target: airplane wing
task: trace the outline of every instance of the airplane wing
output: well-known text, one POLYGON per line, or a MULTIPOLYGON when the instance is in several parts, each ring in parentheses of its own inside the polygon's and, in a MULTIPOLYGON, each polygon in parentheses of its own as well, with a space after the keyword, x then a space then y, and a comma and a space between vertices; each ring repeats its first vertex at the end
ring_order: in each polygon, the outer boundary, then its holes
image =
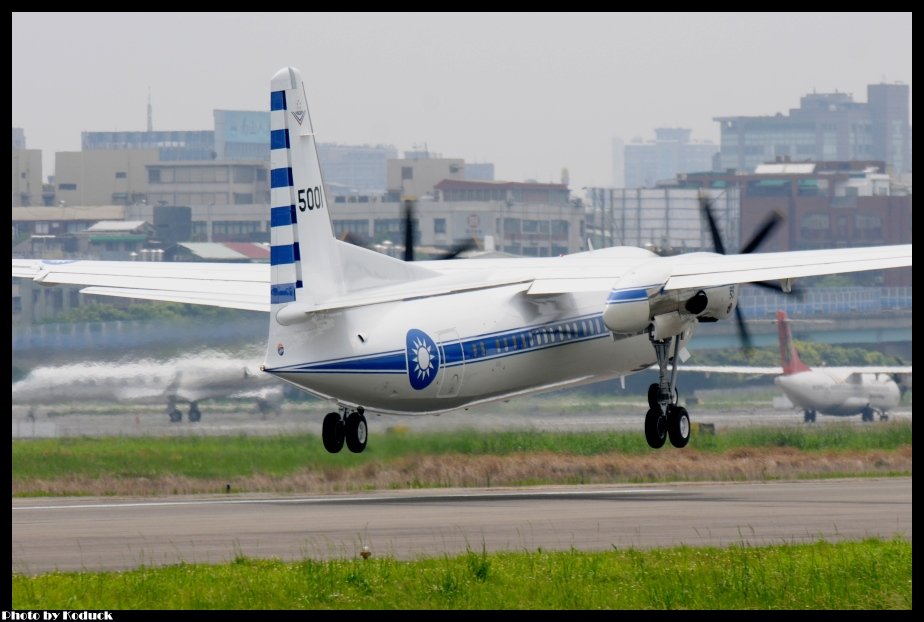
POLYGON ((43 285, 71 284, 88 286, 81 292, 92 294, 207 305, 248 310, 269 311, 269 264, 153 262, 12 260, 12 276, 31 279, 43 285))
POLYGON ((692 365, 685 364, 680 368, 685 372, 697 372, 709 374, 715 373, 720 374, 757 375, 780 375, 784 372, 781 366, 769 366, 765 367, 757 366, 714 366, 692 365))
POLYGON ((912 374, 912 366, 858 366, 856 367, 817 367, 812 369, 823 370, 848 374, 862 374, 866 373, 873 374, 912 374))
MULTIPOLYGON (((601 249, 536 263, 513 259, 457 260, 459 268, 439 272, 428 270, 424 277, 355 291, 312 305, 294 305, 287 315, 297 316, 306 313, 438 295, 479 288, 521 284, 529 295, 549 295, 606 290, 623 282, 627 274, 644 263, 665 276, 661 290, 675 290, 908 266, 912 266, 912 244, 904 245, 732 255, 694 253, 665 257, 633 255, 629 261, 621 261, 611 253, 616 249, 601 249)), ((84 293, 208 305, 251 310, 269 311, 270 266, 266 264, 13 260, 12 276, 32 279, 44 285, 64 284, 85 285, 84 293)))
MULTIPOLYGON (((772 375, 780 375, 784 373, 782 367, 776 366, 765 367, 759 366, 718 366, 688 365, 684 364, 681 370, 711 374, 772 375)), ((846 377, 852 374, 876 374, 880 373, 889 374, 912 374, 912 366, 869 366, 835 367, 819 366, 811 369, 842 374, 846 377)))
POLYGON ((710 253, 696 253, 666 257, 665 261, 672 262, 670 277, 664 287, 665 290, 711 287, 737 283, 745 283, 908 266, 912 266, 912 244, 903 245, 747 254, 743 255, 722 255, 710 253))

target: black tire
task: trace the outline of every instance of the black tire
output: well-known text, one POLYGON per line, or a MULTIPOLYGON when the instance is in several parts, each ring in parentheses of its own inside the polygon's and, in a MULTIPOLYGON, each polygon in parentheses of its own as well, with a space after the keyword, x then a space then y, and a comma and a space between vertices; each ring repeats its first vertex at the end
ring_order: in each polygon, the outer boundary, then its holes
POLYGON ((168 412, 168 415, 171 423, 177 423, 182 421, 182 412, 175 408, 173 410, 168 412))
POLYGON ((345 429, 345 436, 346 444, 349 450, 354 453, 360 453, 366 448, 368 431, 366 419, 362 413, 354 411, 349 414, 346 420, 345 429))
POLYGON ((805 410, 804 415, 804 423, 811 423, 815 422, 816 416, 815 411, 811 410, 805 410))
POLYGON ((862 421, 867 422, 872 422, 875 420, 875 416, 874 412, 871 408, 867 407, 862 411, 862 421))
POLYGON ((658 383, 653 383, 649 386, 647 396, 649 408, 656 410, 660 408, 659 399, 660 388, 658 383))
POLYGON ((646 413, 645 424, 645 433, 646 439, 650 447, 657 449, 661 448, 665 443, 667 436, 667 419, 661 412, 659 408, 652 408, 646 413))
POLYGON ((191 405, 188 414, 188 420, 191 422, 199 422, 201 419, 201 412, 197 405, 191 405))
POLYGON ((325 449, 331 454, 340 452, 343 446, 345 436, 344 425, 339 413, 333 412, 326 415, 322 425, 322 439, 325 449))
POLYGON ((691 426, 688 413, 686 409, 682 407, 673 405, 668 407, 667 422, 668 435, 671 443, 674 447, 681 448, 685 447, 689 442, 691 434, 691 426))

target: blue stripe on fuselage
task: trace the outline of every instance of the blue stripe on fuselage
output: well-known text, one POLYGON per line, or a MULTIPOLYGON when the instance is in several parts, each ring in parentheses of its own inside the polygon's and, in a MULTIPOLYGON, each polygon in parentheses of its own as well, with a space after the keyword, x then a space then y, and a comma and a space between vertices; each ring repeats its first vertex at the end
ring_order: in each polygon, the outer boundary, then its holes
POLYGON ((617 304, 629 302, 635 302, 648 299, 647 290, 643 288, 634 288, 633 289, 617 290, 611 291, 606 302, 608 304, 617 304))
MULTIPOLYGON (((560 346, 607 337, 609 333, 602 321, 602 315, 594 314, 551 323, 493 333, 488 333, 464 339, 439 343, 441 354, 441 366, 450 367, 533 352, 560 346)), ((405 351, 394 351, 385 353, 329 360, 266 370, 272 372, 305 373, 407 373, 405 351)))

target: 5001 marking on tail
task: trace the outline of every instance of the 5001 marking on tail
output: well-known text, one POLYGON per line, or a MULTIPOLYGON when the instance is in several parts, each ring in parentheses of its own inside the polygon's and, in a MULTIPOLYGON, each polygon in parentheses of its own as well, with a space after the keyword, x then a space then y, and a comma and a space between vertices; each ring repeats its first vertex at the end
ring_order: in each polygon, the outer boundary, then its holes
POLYGON ((299 210, 303 212, 307 210, 321 209, 323 206, 322 195, 319 185, 312 188, 304 188, 298 190, 298 204, 299 210))

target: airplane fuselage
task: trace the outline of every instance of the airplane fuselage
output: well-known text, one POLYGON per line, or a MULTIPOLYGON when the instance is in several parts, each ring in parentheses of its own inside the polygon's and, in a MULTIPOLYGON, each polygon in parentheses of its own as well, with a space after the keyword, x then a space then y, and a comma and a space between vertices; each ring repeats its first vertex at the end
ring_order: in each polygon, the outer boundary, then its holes
POLYGON ((103 400, 145 403, 159 403, 169 399, 191 403, 207 399, 229 396, 252 390, 267 388, 269 380, 261 375, 255 365, 212 356, 200 360, 182 359, 167 363, 143 362, 126 363, 115 367, 87 364, 39 368, 12 386, 12 402, 34 404, 103 400))
MULTIPOLYGON (((436 413, 519 394, 583 384, 634 373, 652 365, 657 360, 647 334, 615 338, 602 321, 602 303, 608 292, 592 292, 545 299, 526 295, 522 286, 507 286, 448 295, 367 306, 316 315, 289 334, 287 341, 269 345, 266 370, 317 395, 380 412, 403 414, 436 413)), ((692 335, 688 331, 682 344, 692 335)))
POLYGON ((898 385, 887 374, 839 374, 821 369, 816 369, 799 373, 776 377, 775 382, 795 406, 827 415, 846 416, 861 414, 867 407, 882 413, 896 407, 901 399, 898 385))

